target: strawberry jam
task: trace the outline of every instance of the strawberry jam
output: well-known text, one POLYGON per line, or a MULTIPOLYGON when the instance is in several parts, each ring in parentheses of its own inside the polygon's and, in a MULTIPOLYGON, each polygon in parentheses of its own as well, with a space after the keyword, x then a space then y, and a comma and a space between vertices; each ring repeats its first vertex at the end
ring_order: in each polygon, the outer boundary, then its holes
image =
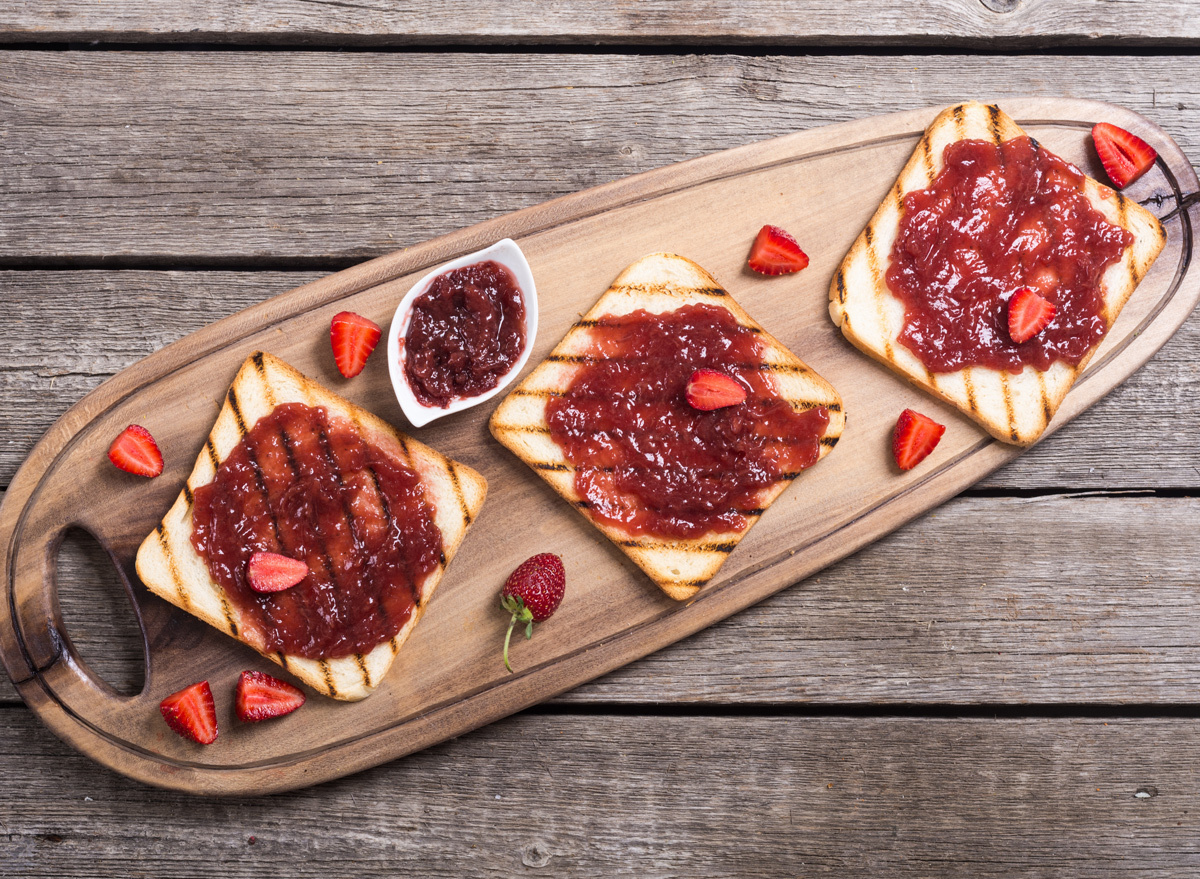
POLYGON ((634 535, 646 534, 664 538, 693 538, 710 531, 729 532, 744 529, 747 515, 758 514, 764 489, 813 464, 819 457, 820 441, 828 424, 828 412, 822 406, 798 413, 780 396, 763 357, 759 334, 739 325, 727 308, 698 303, 661 315, 643 311, 597 319, 590 328, 592 356, 578 369, 563 396, 550 399, 547 416, 552 438, 576 468, 575 487, 593 518, 634 535), (685 398, 688 381, 700 367, 725 372, 749 390, 744 403, 707 411, 694 409, 685 398))
POLYGON ((477 396, 494 388, 520 358, 525 346, 526 327, 524 298, 511 273, 496 261, 486 261, 446 272, 436 277, 414 303, 404 342, 406 377, 415 397, 423 405, 445 408, 455 399, 477 396))
POLYGON ((443 548, 442 536, 418 474, 388 453, 365 441, 349 422, 329 417, 324 409, 289 402, 258 421, 218 469, 214 481, 195 490, 192 543, 236 609, 239 627, 257 635, 263 649, 316 659, 363 653, 394 636, 410 617, 426 577, 439 566, 443 548), (306 562, 310 572, 297 586, 275 593, 256 593, 247 582, 248 559, 257 551, 278 553, 306 562))
POLYGON ((1027 364, 1044 371, 1057 359, 1076 367, 1107 331, 1100 280, 1108 266, 1119 260, 1133 239, 1128 232, 1108 222, 1083 196, 1084 175, 1025 136, 1001 143, 965 140, 946 146, 943 169, 927 189, 911 192, 903 199, 903 214, 886 276, 889 289, 905 304, 905 324, 899 340, 933 372, 952 372, 964 367, 982 366, 1019 373, 1027 364), (1054 317, 1045 329, 1023 343, 1014 343, 1008 333, 1008 301, 1018 289, 1027 285, 1055 305, 1054 317))

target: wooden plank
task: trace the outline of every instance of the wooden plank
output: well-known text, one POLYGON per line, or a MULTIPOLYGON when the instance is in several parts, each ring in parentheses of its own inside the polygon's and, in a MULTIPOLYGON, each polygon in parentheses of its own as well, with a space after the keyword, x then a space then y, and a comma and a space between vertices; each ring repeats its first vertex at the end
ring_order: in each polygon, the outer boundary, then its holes
MULTIPOLYGON (((275 268, 344 265, 626 175, 790 132, 898 110, 975 98, 1035 95, 1099 98, 1119 102, 1161 124, 1191 157, 1200 157, 1199 87, 1191 57, 811 56, 807 57, 261 53, 154 53, 5 52, 0 93, 0 215, 0 265, 18 267, 74 260, 161 267, 269 259, 275 268)), ((1125 7, 1105 3, 1105 15, 1125 7)))
POLYGON ((111 774, 52 739, 24 710, 0 710, 0 769, 6 781, 6 811, 0 856, 10 871, 29 878, 110 875, 256 877, 266 872, 303 879, 342 876, 492 877, 545 869, 548 875, 639 877, 709 876, 760 879, 818 875, 1115 879, 1194 875, 1200 864, 1195 838, 1200 830, 1200 752, 1194 719, 924 719, 902 718, 518 716, 410 758, 308 791, 264 798, 204 800, 152 789, 111 774))
MULTIPOLYGON (((321 273, 88 271, 84 272, 7 272, 0 275, 0 296, 8 304, 0 322, 7 346, 5 369, 0 370, 0 415, 6 428, 0 441, 0 486, 6 486, 37 440, 68 408, 103 381, 162 346, 227 315, 316 278, 321 273)), ((1200 320, 1192 317, 1147 366, 1068 427, 982 482, 981 487, 995 489, 1065 489, 1078 490, 1185 489, 1200 486, 1193 437, 1200 435, 1200 353, 1200 320)), ((770 316, 757 315, 770 328, 770 316)))
MULTIPOLYGON (((957 499, 841 563, 701 633, 560 697, 559 703, 794 704, 1155 703, 1194 702, 1200 663, 1200 605, 1195 594, 1195 571, 1200 568, 1200 548, 1192 538, 1200 524, 1200 500, 1133 497, 1063 496, 1032 499, 971 497, 957 499)), ((122 590, 99 553, 83 544, 61 559, 61 597, 70 635, 83 656, 106 680, 128 689, 140 680, 140 646, 122 590)), ((4 680, 0 700, 16 698, 4 680)))
POLYGON ((1055 3, 1023 3, 1016 0, 937 0, 905 5, 849 0, 832 5, 814 0, 766 0, 750 6, 730 0, 678 2, 646 0, 630 4, 613 4, 597 0, 550 4, 529 0, 469 2, 457 0, 436 4, 363 3, 330 5, 281 0, 258 4, 182 2, 148 8, 126 0, 99 5, 79 0, 17 4, 0 14, 0 38, 11 41, 271 42, 291 45, 424 46, 446 43, 507 46, 529 44, 745 45, 757 41, 779 46, 913 45, 1010 47, 1021 46, 1187 44, 1200 39, 1200 27, 1187 3, 1100 4, 1086 0, 1061 0, 1055 3))

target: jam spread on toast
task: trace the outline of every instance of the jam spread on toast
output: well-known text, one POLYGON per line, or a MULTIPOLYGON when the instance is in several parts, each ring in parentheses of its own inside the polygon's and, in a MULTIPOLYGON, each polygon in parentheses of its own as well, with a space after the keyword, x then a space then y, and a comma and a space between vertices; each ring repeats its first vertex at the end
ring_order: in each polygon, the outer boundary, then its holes
POLYGON ((1042 372, 1059 360, 1076 367, 1108 330, 1100 278, 1134 240, 1130 233, 1108 222, 1083 196, 1084 176, 1073 166, 1050 153, 1026 135, 999 144, 967 139, 946 146, 943 168, 929 188, 908 193, 903 200, 903 213, 886 277, 889 289, 905 304, 905 323, 899 339, 932 372, 949 372, 980 365, 1016 373, 1029 364, 1042 372), (1007 302, 1018 289, 1028 286, 1055 306, 1053 320, 1038 334, 1018 344, 1010 339, 1007 302))
POLYGON ((512 274, 496 261, 487 261, 447 271, 434 279, 426 291, 415 300, 404 341, 405 375, 416 399, 425 406, 445 408, 455 399, 477 396, 494 388, 520 358, 526 341, 526 314, 524 298, 512 274))
POLYGON ((214 481, 195 490, 192 543, 237 611, 238 627, 258 632, 265 649, 319 660, 366 652, 397 634, 411 616, 425 578, 440 565, 444 543, 418 473, 384 450, 365 440, 349 421, 329 416, 324 409, 288 402, 259 420, 218 468, 214 481), (247 582, 248 559, 261 550, 305 561, 310 572, 298 585, 280 592, 258 593, 247 582))
POLYGON ((744 529, 747 516, 760 514, 762 490, 815 463, 829 418, 824 406, 797 413, 778 393, 758 333, 740 325, 726 308, 696 303, 662 315, 639 310, 626 315, 602 317, 590 324, 591 351, 562 395, 549 399, 547 417, 552 437, 576 469, 575 486, 591 517, 631 534, 693 539, 709 531, 732 532, 744 529), (723 371, 745 386, 749 393, 745 402, 704 412, 689 405, 685 394, 689 380, 699 368, 723 371))

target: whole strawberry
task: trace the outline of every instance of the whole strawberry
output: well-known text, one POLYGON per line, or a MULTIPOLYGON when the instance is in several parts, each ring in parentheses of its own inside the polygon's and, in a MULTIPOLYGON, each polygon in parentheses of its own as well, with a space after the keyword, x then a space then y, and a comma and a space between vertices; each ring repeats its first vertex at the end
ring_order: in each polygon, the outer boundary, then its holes
POLYGON ((502 607, 512 614, 504 645, 504 662, 508 672, 512 671, 507 654, 512 632, 518 622, 525 624, 526 639, 532 638, 533 623, 545 621, 557 610, 563 598, 565 589, 565 571, 560 557, 550 553, 543 553, 531 557, 515 569, 509 577, 502 591, 501 600, 502 607))

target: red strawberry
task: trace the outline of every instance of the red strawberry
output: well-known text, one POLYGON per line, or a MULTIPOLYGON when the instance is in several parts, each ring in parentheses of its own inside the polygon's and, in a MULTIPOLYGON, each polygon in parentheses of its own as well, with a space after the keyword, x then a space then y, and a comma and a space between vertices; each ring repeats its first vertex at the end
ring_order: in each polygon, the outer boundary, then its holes
POLYGON ((337 367, 344 377, 349 378, 359 375, 381 336, 381 329, 378 325, 366 318, 353 312, 343 311, 334 316, 331 323, 330 332, 332 349, 337 367))
POLYGON ((744 386, 729 375, 715 370, 703 368, 695 371, 687 383, 685 392, 688 403, 695 409, 707 411, 739 404, 745 401, 748 392, 744 386))
POLYGON ((1056 311, 1056 306, 1028 287, 1021 287, 1009 299, 1008 312, 1008 323, 1010 338, 1017 343, 1025 342, 1042 331, 1050 322, 1056 311))
POLYGON ((901 413, 893 433, 893 451, 896 463, 901 470, 911 470, 932 452, 939 442, 946 428, 926 416, 907 408, 901 413))
POLYGON ((528 559, 515 569, 509 577, 502 591, 501 602, 503 608, 513 615, 505 638, 504 659, 507 670, 512 671, 508 658, 508 649, 512 631, 518 622, 524 623, 526 638, 532 638, 533 623, 545 621, 555 612, 563 599, 565 588, 565 571, 560 557, 550 553, 542 553, 528 559))
POLYGON ((1092 130, 1093 140, 1099 157, 1108 175, 1117 188, 1123 188, 1144 174, 1154 164, 1158 153, 1144 141, 1131 133, 1109 123, 1097 123, 1092 130))
POLYGON ((308 575, 309 569, 305 562, 274 553, 261 551, 253 554, 248 562, 247 579, 250 586, 255 592, 268 593, 281 591, 295 586, 308 575))
POLYGON ((160 704, 160 710, 165 720, 172 730, 184 737, 205 745, 210 744, 216 740, 218 734, 217 721, 213 696, 207 681, 202 681, 177 692, 165 698, 160 704))
POLYGON ((236 714, 242 722, 255 722, 286 715, 301 707, 306 701, 306 695, 295 686, 259 671, 245 670, 239 677, 236 690, 236 714))
POLYGON ((162 473, 163 467, 163 457, 154 439, 147 429, 139 425, 131 424, 116 437, 110 446, 108 456, 111 462, 120 469, 141 476, 154 477, 162 473))
POLYGON ((764 225, 759 232, 753 244, 747 263, 751 269, 762 274, 775 275, 794 273, 808 266, 809 258, 801 249, 793 236, 781 228, 773 225, 764 225))

